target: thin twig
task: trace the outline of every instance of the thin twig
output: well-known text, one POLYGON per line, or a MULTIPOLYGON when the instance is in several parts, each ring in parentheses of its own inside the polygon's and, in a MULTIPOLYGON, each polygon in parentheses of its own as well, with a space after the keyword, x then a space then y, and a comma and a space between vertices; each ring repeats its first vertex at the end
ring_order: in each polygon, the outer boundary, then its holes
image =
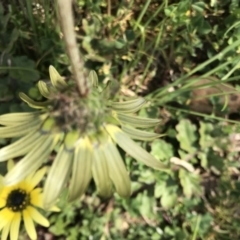
POLYGON ((111 15, 111 0, 107 0, 107 13, 110 17, 111 15))
POLYGON ((65 45, 71 64, 73 75, 79 90, 80 95, 83 97, 87 96, 89 89, 86 76, 85 77, 84 70, 84 62, 80 56, 80 54, 77 43, 75 33, 74 26, 74 22, 72 8, 72 0, 57 0, 58 6, 59 15, 59 19, 61 24, 61 28, 64 36, 65 45))

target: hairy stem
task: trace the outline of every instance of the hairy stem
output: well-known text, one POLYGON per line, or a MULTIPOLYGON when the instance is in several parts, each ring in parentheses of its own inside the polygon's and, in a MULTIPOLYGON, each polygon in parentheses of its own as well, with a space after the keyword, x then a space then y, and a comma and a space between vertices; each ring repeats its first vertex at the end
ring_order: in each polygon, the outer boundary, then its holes
POLYGON ((84 97, 88 95, 89 89, 86 76, 85 77, 84 70, 84 62, 81 58, 76 39, 74 27, 74 22, 72 8, 72 0, 57 0, 58 9, 59 13, 59 18, 61 26, 62 31, 64 36, 65 45, 71 64, 73 75, 79 90, 81 97, 84 97))

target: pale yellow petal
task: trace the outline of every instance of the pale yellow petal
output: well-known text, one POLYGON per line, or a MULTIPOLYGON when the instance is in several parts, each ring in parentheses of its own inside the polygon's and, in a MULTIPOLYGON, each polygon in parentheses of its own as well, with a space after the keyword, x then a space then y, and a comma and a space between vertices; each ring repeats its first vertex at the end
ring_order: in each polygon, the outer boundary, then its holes
POLYGON ((9 159, 22 156, 29 152, 40 140, 41 134, 40 132, 34 131, 35 132, 30 132, 30 133, 22 137, 18 140, 11 144, 4 147, 0 149, 0 161, 5 161, 9 159))
POLYGON ((42 168, 35 173, 28 176, 25 180, 25 181, 31 185, 31 189, 28 190, 31 191, 34 187, 38 185, 41 180, 42 180, 44 175, 46 172, 47 168, 45 167, 42 168))
POLYGON ((2 233, 1 240, 7 240, 7 238, 9 234, 11 223, 12 222, 10 222, 6 224, 2 230, 2 233))
POLYGON ((117 112, 116 116, 113 112, 113 116, 115 117, 123 124, 131 125, 131 126, 139 128, 145 128, 154 127, 161 122, 160 121, 159 119, 154 119, 142 117, 137 116, 123 113, 117 112))
POLYGON ((145 98, 139 97, 138 98, 129 100, 128 101, 118 102, 111 102, 111 106, 115 111, 125 113, 132 113, 136 112, 140 109, 142 108, 142 107, 146 102, 145 98))
MULTIPOLYGON (((0 212, 0 232, 8 223, 7 219, 5 219, 3 215, 2 216, 0 212)), ((11 222, 11 221, 10 220, 10 222, 11 222)))
POLYGON ((44 188, 43 197, 43 204, 45 208, 49 208, 54 205, 60 194, 66 182, 69 177, 71 168, 72 166, 73 154, 72 150, 71 152, 65 149, 63 145, 60 148, 51 168, 48 174, 44 188))
POLYGON ((67 85, 63 78, 52 65, 49 68, 50 79, 52 84, 55 88, 60 90, 67 87, 67 85))
POLYGON ((29 182, 27 182, 23 180, 24 181, 22 181, 18 184, 19 188, 26 191, 26 192, 30 192, 32 189, 32 184, 29 182))
POLYGON ((33 189, 33 190, 30 194, 31 204, 40 208, 43 208, 43 200, 42 191, 41 193, 42 189, 40 188, 35 188, 37 189, 33 189))
POLYGON ((1 174, 0 177, 0 186, 4 185, 4 183, 3 178, 4 178, 1 174))
MULTIPOLYGON (((4 178, 1 174, 0 176, 0 194, 1 194, 2 190, 5 186, 4 185, 4 178)), ((0 196, 1 196, 1 195, 0 195, 0 196)))
POLYGON ((41 119, 37 118, 29 122, 20 124, 18 125, 8 126, 4 127, 0 127, 0 134, 1 138, 6 138, 19 137, 27 134, 34 131, 35 130, 39 127, 42 121, 41 119))
POLYGON ((107 124, 106 129, 109 134, 117 144, 131 156, 140 162, 144 163, 146 165, 155 169, 166 171, 168 172, 169 171, 169 167, 156 159, 150 154, 136 143, 126 134, 120 129, 116 126, 112 125, 108 125, 107 124))
POLYGON ((53 148, 53 137, 48 135, 43 135, 40 140, 29 153, 22 158, 15 166, 5 177, 5 182, 7 185, 11 185, 15 184, 20 181, 21 181, 26 177, 37 169, 48 157, 53 148))
POLYGON ((11 186, 7 186, 3 187, 1 192, 0 195, 1 198, 6 200, 8 196, 11 191, 16 189, 19 185, 20 184, 18 184, 11 186))
POLYGON ((0 116, 0 124, 2 125, 9 126, 23 124, 21 123, 32 121, 34 119, 35 119, 40 116, 41 113, 38 111, 36 112, 28 112, 14 113, 10 113, 4 114, 0 116))
POLYGON ((2 221, 2 223, 0 220, 0 232, 7 224, 7 223, 2 221))
POLYGON ((56 212, 60 212, 62 210, 56 206, 52 206, 49 210, 49 211, 56 212))
POLYGON ((1 223, 5 223, 5 226, 6 224, 11 222, 14 216, 14 212, 13 212, 7 208, 3 208, 0 212, 0 221, 1 223))
POLYGON ((93 150, 93 156, 92 171, 93 177, 97 187, 98 193, 103 196, 108 197, 112 194, 112 187, 111 180, 109 176, 109 172, 108 168, 102 148, 98 146, 93 150))
POLYGON ((0 197, 0 208, 1 208, 5 207, 6 203, 6 199, 4 199, 0 197))
POLYGON ((83 194, 87 187, 92 177, 91 169, 92 165, 92 154, 93 156, 92 150, 93 152, 92 147, 90 142, 88 138, 81 138, 75 150, 73 163, 72 172, 72 176, 69 188, 69 200, 72 201, 78 198, 83 194))
POLYGON ((16 212, 14 215, 14 217, 13 217, 10 229, 10 236, 11 240, 16 240, 18 239, 19 231, 20 224, 21 220, 21 214, 20 212, 16 212))
POLYGON ((7 170, 10 171, 14 166, 15 165, 13 159, 9 159, 7 163, 7 170))
POLYGON ((95 71, 93 70, 92 69, 89 73, 89 74, 88 78, 93 87, 97 87, 98 85, 98 77, 95 71))
POLYGON ((25 93, 21 92, 19 93, 19 97, 31 107, 33 108, 40 109, 44 108, 48 106, 50 102, 51 101, 47 100, 43 102, 39 102, 35 101, 26 95, 25 93))
POLYGON ((39 224, 45 227, 48 227, 49 225, 49 221, 41 214, 33 207, 29 206, 27 209, 28 212, 32 219, 39 224))
POLYGON ((114 144, 110 138, 108 142, 104 148, 104 153, 107 161, 108 167, 109 176, 113 182, 117 192, 121 197, 129 197, 131 193, 131 183, 130 179, 123 162, 122 158, 119 153, 119 152, 114 144))
POLYGON ((34 223, 32 219, 30 214, 29 213, 28 209, 27 209, 23 211, 23 218, 25 227, 28 234, 30 238, 30 239, 35 240, 37 239, 37 234, 35 228, 34 223))
POLYGON ((46 97, 44 98, 49 98, 51 93, 51 91, 49 87, 48 86, 44 81, 40 80, 38 83, 38 88, 42 96, 46 97))
POLYGON ((124 126, 123 124, 122 128, 123 132, 124 132, 133 139, 147 141, 151 141, 162 136, 164 135, 157 134, 153 132, 146 131, 140 130, 132 127, 124 126))

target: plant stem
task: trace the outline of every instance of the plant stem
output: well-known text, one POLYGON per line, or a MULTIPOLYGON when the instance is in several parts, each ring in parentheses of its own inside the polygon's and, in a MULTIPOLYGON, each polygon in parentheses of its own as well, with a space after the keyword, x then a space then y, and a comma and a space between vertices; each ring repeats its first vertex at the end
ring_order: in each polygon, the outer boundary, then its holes
POLYGON ((84 62, 80 56, 80 54, 77 43, 75 33, 74 26, 74 22, 72 8, 72 0, 57 0, 58 9, 59 13, 59 18, 61 26, 62 31, 64 36, 65 45, 71 64, 73 75, 79 91, 81 97, 86 97, 89 91, 88 82, 87 84, 87 79, 84 73, 84 62))

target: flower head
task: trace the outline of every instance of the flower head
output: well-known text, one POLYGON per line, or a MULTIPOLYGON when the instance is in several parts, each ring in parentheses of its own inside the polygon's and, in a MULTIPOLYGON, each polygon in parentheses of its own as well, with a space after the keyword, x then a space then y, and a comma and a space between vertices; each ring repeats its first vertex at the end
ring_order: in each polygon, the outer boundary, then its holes
POLYGON ((69 199, 74 200, 84 193, 92 177, 96 184, 99 194, 109 196, 114 189, 123 197, 130 196, 130 179, 116 145, 118 145, 135 159, 155 169, 166 170, 167 166, 157 160, 131 139, 146 140, 152 140, 160 135, 142 130, 142 128, 152 127, 159 123, 159 119, 152 119, 139 117, 133 114, 140 109, 146 101, 142 97, 121 102, 116 102, 109 99, 113 95, 110 83, 104 90, 99 88, 96 72, 90 72, 89 79, 92 84, 92 90, 86 98, 79 98, 75 86, 65 82, 52 65, 50 69, 51 86, 40 80, 39 89, 42 95, 48 99, 44 102, 36 102, 21 92, 20 97, 31 106, 40 110, 29 113, 11 113, 0 116, 0 124, 4 125, 0 129, 0 136, 5 137, 21 137, 20 139, 0 150, 0 162, 15 157, 23 156, 14 169, 7 174, 5 181, 9 186, 23 179, 26 175, 40 167, 48 158, 52 151, 56 151, 57 153, 47 177, 44 189, 44 206, 49 207, 55 202, 62 190, 70 180, 69 187, 69 199))
MULTIPOLYGON (((39 224, 48 228, 49 224, 48 220, 37 210, 43 208, 42 188, 36 187, 42 178, 46 171, 46 168, 43 168, 33 174, 31 174, 17 184, 10 186, 5 186, 1 182, 0 201, 0 231, 2 231, 2 240, 6 239, 10 233, 10 240, 17 240, 18 238, 20 224, 22 219, 23 219, 25 227, 30 238, 33 239, 37 239, 36 231, 34 225, 34 221, 39 224)), ((1 177, 2 181, 4 179, 1 177)))

